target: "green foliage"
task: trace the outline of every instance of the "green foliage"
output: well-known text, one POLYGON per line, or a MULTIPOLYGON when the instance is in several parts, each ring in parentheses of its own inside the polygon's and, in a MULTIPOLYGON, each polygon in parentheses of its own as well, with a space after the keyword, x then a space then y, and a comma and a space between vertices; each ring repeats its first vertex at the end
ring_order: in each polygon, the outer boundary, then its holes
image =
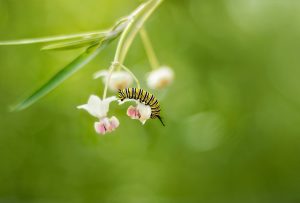
POLYGON ((84 52, 80 55, 74 60, 57 73, 47 82, 26 99, 22 101, 14 107, 13 106, 12 110, 18 110, 16 111, 22 110, 28 107, 34 103, 47 94, 59 85, 65 80, 80 69, 96 56, 107 44, 109 42, 105 42, 99 45, 97 44, 92 47, 90 47, 84 52))
POLYGON ((51 42, 56 44, 47 46, 51 46, 50 47, 55 45, 57 46, 61 45, 59 46, 62 48, 64 43, 70 43, 65 45, 66 46, 70 46, 69 44, 73 43, 77 44, 81 44, 83 48, 84 41, 86 43, 90 41, 93 41, 98 40, 98 41, 105 36, 106 32, 93 32, 91 33, 85 33, 77 34, 65 35, 49 37, 36 38, 28 39, 15 40, 5 41, 0 41, 0 46, 20 45, 32 44, 41 43, 47 43, 51 42), (73 41, 65 42, 60 42, 66 40, 71 40, 73 41))
MULTIPOLYGON (((43 81, 79 55, 84 50, 74 50, 62 52, 39 52, 40 46, 0 46, 0 202, 11 203, 96 203, 149 203, 265 203, 271 202, 295 203, 300 201, 299 155, 300 151, 300 68, 299 54, 300 48, 300 1, 292 0, 217 0, 166 0, 147 24, 147 28, 155 49, 162 62, 174 68, 176 75, 174 83, 166 92, 155 93, 160 100, 166 127, 162 127, 158 120, 150 121, 143 126, 137 121, 128 119, 126 115, 126 107, 113 103, 111 115, 115 115, 120 121, 120 127, 113 133, 103 138, 94 133, 93 125, 94 119, 85 112, 76 110, 77 105, 84 104, 91 93, 102 94, 102 80, 91 80, 92 73, 109 66, 112 61, 116 43, 112 43, 109 47, 77 74, 72 77, 55 91, 25 111, 12 113, 7 112, 7 107, 29 88, 43 81)), ((0 40, 81 32, 109 27, 120 17, 130 13, 141 1, 107 0, 25 0, 0 0, 0 40)), ((141 41, 137 38, 130 49, 125 64, 141 79, 150 70, 141 41)), ((141 86, 146 88, 145 81, 141 80, 141 86)), ((115 94, 109 91, 108 96, 115 94)))
POLYGON ((63 42, 55 43, 48 45, 42 47, 42 50, 64 50, 75 49, 85 47, 89 47, 94 46, 100 43, 100 40, 104 37, 102 36, 96 36, 94 37, 89 38, 85 39, 82 39, 74 41, 73 40, 68 42, 63 42))
POLYGON ((16 105, 11 108, 12 111, 19 111, 24 109, 28 107, 36 102, 54 89, 76 72, 83 67, 95 57, 112 41, 122 32, 126 24, 126 20, 122 20, 121 22, 117 22, 111 31, 106 32, 79 34, 70 35, 55 37, 41 38, 24 40, 8 41, 0 42, 0 45, 18 45, 38 43, 53 42, 53 43, 42 47, 42 50, 59 50, 74 49, 78 48, 87 47, 85 51, 57 73, 47 82, 38 89, 28 97, 16 105), (70 41, 56 42, 62 40, 68 40, 70 41))

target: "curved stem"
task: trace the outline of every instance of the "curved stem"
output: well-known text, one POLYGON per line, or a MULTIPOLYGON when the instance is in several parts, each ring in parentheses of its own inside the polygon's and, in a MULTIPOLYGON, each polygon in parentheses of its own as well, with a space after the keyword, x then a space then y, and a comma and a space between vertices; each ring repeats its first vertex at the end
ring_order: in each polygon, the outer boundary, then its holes
POLYGON ((133 19, 132 21, 131 19, 129 23, 123 32, 121 36, 120 41, 119 41, 115 56, 114 61, 113 61, 111 66, 110 66, 108 75, 107 80, 105 84, 104 92, 103 95, 103 99, 105 99, 107 94, 108 87, 109 81, 110 83, 111 76, 116 66, 119 66, 119 62, 118 59, 121 53, 121 49, 120 42, 121 44, 123 40, 124 42, 125 37, 127 34, 129 30, 133 23, 133 19))
POLYGON ((163 0, 149 0, 149 1, 143 4, 136 9, 128 18, 130 21, 127 25, 121 36, 120 40, 119 40, 113 64, 110 66, 109 70, 109 74, 106 81, 103 95, 103 99, 105 99, 107 94, 108 85, 110 81, 111 77, 112 74, 115 68, 121 64, 123 64, 128 51, 135 37, 151 14, 152 14, 162 1, 163 0))
POLYGON ((140 85, 139 81, 132 71, 129 70, 131 69, 128 69, 125 65, 121 64, 120 65, 121 67, 131 75, 134 79, 138 88, 140 89, 140 85))
POLYGON ((155 53, 149 37, 144 27, 140 31, 140 35, 147 55, 152 69, 157 69, 159 67, 159 63, 157 57, 155 53))
POLYGON ((156 9, 162 2, 164 0, 149 0, 149 1, 145 3, 145 5, 143 9, 141 9, 141 12, 136 15, 136 19, 137 19, 132 26, 132 31, 131 29, 129 33, 128 31, 128 35, 122 46, 122 53, 120 56, 119 60, 120 64, 123 64, 129 49, 134 39, 140 30, 143 26, 146 21, 156 9))

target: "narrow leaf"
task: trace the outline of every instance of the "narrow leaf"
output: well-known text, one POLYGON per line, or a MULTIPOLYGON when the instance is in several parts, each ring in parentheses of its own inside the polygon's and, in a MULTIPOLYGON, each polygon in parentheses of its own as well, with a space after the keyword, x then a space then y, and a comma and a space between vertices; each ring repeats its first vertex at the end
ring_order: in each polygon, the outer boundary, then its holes
MULTIPOLYGON (((80 55, 74 60, 57 73, 47 82, 32 94, 28 97, 10 109, 13 111, 19 111, 24 109, 30 106, 57 87, 58 86, 72 75, 83 67, 105 48, 106 48, 109 43, 115 39, 122 33, 126 26, 126 23, 121 23, 116 27, 112 30, 108 32, 104 32, 105 38, 103 41, 89 47, 80 55)), ((0 44, 1 45, 7 45, 18 44, 17 41, 13 41, 9 44, 8 42, 0 44)), ((58 38, 47 39, 47 41, 44 37, 44 41, 40 40, 39 42, 44 42, 53 40, 54 41, 58 39, 58 38)), ((62 40, 67 39, 65 36, 59 39, 62 40)), ((37 43, 36 39, 30 42, 33 43, 37 43)), ((87 35, 80 35, 83 37, 87 37, 87 35)), ((92 33, 95 34, 101 34, 99 33, 92 33)))
POLYGON ((94 36, 83 39, 75 40, 64 42, 55 43, 47 45, 41 48, 41 50, 64 50, 75 49, 85 47, 89 47, 94 45, 100 43, 100 40, 103 39, 104 36, 94 36))
POLYGON ((89 48, 69 64, 56 74, 47 82, 31 95, 27 98, 22 101, 10 110, 15 111, 19 111, 24 109, 28 107, 36 102, 51 91, 76 72, 89 62, 106 47, 109 42, 108 40, 104 42, 99 46, 94 46, 89 48))
POLYGON ((81 39, 86 37, 90 37, 95 35, 99 36, 100 35, 102 36, 106 36, 107 32, 105 31, 100 31, 96 32, 92 32, 82 33, 77 34, 65 35, 49 37, 38 38, 26 39, 16 40, 4 41, 0 41, 0 46, 3 45, 18 45, 31 44, 40 43, 53 42, 67 40, 80 38, 78 39, 81 39))

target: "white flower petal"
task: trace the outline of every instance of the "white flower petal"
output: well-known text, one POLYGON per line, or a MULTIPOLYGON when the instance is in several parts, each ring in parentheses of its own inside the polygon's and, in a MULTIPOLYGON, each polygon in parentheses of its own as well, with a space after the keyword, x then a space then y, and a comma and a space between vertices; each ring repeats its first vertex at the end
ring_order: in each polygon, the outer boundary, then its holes
POLYGON ((170 68, 166 66, 163 66, 158 69, 151 72, 150 73, 147 78, 147 82, 148 86, 152 89, 161 89, 171 84, 174 78, 174 71, 170 68))
POLYGON ((117 99, 115 96, 107 98, 103 100, 101 100, 98 96, 94 95, 91 95, 89 98, 88 103, 77 107, 79 109, 83 109, 89 112, 91 115, 100 119, 101 118, 106 117, 107 113, 109 110, 109 106, 110 102, 117 100, 117 99))
POLYGON ((77 105, 77 109, 83 109, 88 111, 88 105, 86 104, 78 106, 77 105))
POLYGON ((105 102, 109 103, 113 101, 116 101, 117 99, 117 97, 115 96, 111 96, 113 97, 109 97, 103 100, 103 102, 105 102))
POLYGON ((109 104, 113 101, 117 100, 118 99, 115 96, 107 98, 100 102, 99 109, 99 115, 100 117, 98 118, 104 117, 106 116, 109 110, 109 104))
POLYGON ((105 77, 108 75, 108 71, 106 70, 103 70, 99 71, 95 73, 94 72, 93 78, 95 79, 97 79, 101 77, 107 78, 105 77))
POLYGON ((137 108, 140 114, 140 117, 139 119, 144 125, 145 123, 149 118, 150 120, 151 112, 151 107, 148 105, 146 105, 142 103, 138 103, 137 108))
MULTIPOLYGON (((133 79, 131 75, 128 72, 124 71, 116 71, 111 74, 111 76, 110 81, 108 85, 109 89, 115 91, 119 89, 121 89, 128 88, 133 83, 133 79)), ((94 75, 94 79, 101 78, 99 77, 103 77, 103 83, 106 84, 109 73, 109 72, 105 70, 101 70, 101 71, 95 73, 94 75)))
POLYGON ((112 130, 115 130, 120 124, 118 119, 114 116, 112 118, 111 116, 110 123, 112 127, 112 130))
POLYGON ((77 107, 79 109, 83 109, 87 111, 93 116, 99 118, 100 118, 100 108, 99 108, 101 104, 101 99, 98 97, 94 95, 91 95, 89 98, 88 103, 77 107))
POLYGON ((110 81, 109 86, 110 89, 115 91, 115 90, 127 88, 133 83, 133 79, 131 75, 128 72, 124 71, 117 71, 119 72, 114 72, 111 77, 110 81))

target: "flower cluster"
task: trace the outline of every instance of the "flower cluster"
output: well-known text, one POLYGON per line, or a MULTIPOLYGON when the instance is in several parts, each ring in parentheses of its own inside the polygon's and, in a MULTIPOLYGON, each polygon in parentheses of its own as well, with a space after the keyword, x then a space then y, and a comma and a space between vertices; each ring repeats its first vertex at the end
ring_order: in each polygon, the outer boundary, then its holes
POLYGON ((108 70, 102 70, 94 74, 95 79, 101 78, 105 86, 102 99, 92 94, 87 102, 88 103, 77 107, 80 109, 84 109, 99 120, 94 125, 96 132, 103 135, 113 131, 120 125, 119 120, 114 116, 108 118, 109 106, 110 103, 117 100, 115 96, 106 98, 107 92, 108 89, 114 92, 119 91, 120 96, 119 104, 130 101, 136 102, 137 106, 130 106, 127 110, 127 115, 132 119, 139 120, 143 125, 149 118, 158 118, 162 122, 159 112, 160 112, 160 108, 159 103, 153 95, 141 89, 139 81, 135 75, 123 64, 128 50, 137 34, 140 33, 150 64, 153 70, 147 74, 146 82, 149 88, 155 90, 161 90, 169 86, 172 82, 174 78, 174 72, 170 67, 164 66, 160 66, 157 58, 152 47, 151 42, 144 28, 142 28, 144 23, 150 15, 160 4, 163 0, 151 0, 143 4, 130 15, 124 19, 127 23, 125 28, 120 37, 113 62, 108 70), (142 102, 136 99, 140 95, 143 95, 142 102), (137 88, 131 88, 134 81, 136 84, 137 88), (136 94, 137 89, 139 91, 139 95, 136 94), (135 98, 133 97, 134 92, 135 92, 135 98), (127 92, 121 92, 127 90, 127 92), (123 93, 124 99, 122 96, 123 93))
MULTIPOLYGON (((172 82, 174 78, 174 72, 170 67, 166 66, 162 66, 147 74, 147 84, 150 89, 156 90, 160 90, 165 88, 169 86, 172 82)), ((133 79, 132 75, 125 71, 119 70, 121 71, 116 71, 111 74, 109 83, 108 84, 109 89, 113 91, 117 91, 118 89, 122 89, 130 87, 133 83, 133 79)), ((109 73, 110 72, 106 70, 102 70, 100 71, 95 73, 94 75, 94 79, 102 78, 103 83, 105 84, 108 79, 109 73)))
POLYGON ((87 103, 88 104, 81 105, 76 108, 81 109, 83 109, 90 113, 93 116, 99 119, 99 122, 95 122, 94 125, 96 132, 103 135, 107 133, 107 132, 111 132, 115 130, 119 125, 119 120, 114 116, 110 118, 106 117, 109 110, 109 105, 111 102, 116 100, 116 97, 111 97, 101 100, 98 96, 94 95, 91 95, 87 103))
POLYGON ((112 64, 108 70, 102 70, 94 74, 95 79, 101 78, 105 86, 102 98, 95 95, 90 96, 87 103, 79 106, 76 108, 86 110, 87 112, 98 119, 94 124, 95 131, 100 134, 104 135, 113 131, 120 125, 119 120, 114 116, 108 117, 110 103, 117 100, 116 96, 107 97, 107 90, 115 91, 121 91, 118 96, 120 100, 118 104, 122 104, 127 101, 132 101, 136 102, 137 106, 130 106, 127 111, 127 115, 132 119, 139 120, 143 125, 149 118, 153 119, 158 118, 164 125, 160 116, 160 104, 154 95, 140 88, 140 84, 138 78, 133 74, 129 68, 125 67, 124 62, 129 49, 137 34, 141 36, 149 62, 153 70, 148 74, 146 83, 150 89, 159 90, 163 89, 171 84, 174 78, 174 73, 171 68, 164 66, 160 66, 151 44, 150 40, 144 28, 144 24, 151 15, 164 0, 147 0, 131 13, 118 21, 109 30, 52 37, 28 39, 0 42, 0 45, 15 45, 39 43, 47 43, 41 50, 65 50, 81 48, 85 48, 84 52, 64 68, 56 74, 46 83, 30 96, 18 104, 13 110, 21 110, 26 108, 34 103, 58 86, 61 83, 85 65, 104 49, 108 44, 119 37, 114 59, 112 64), (131 87, 134 81, 137 87, 131 87))
MULTIPOLYGON (((91 115, 99 119, 94 124, 95 131, 99 134, 104 135, 113 131, 118 127, 120 123, 118 119, 114 116, 108 118, 109 107, 110 103, 118 99, 114 96, 102 99, 95 95, 91 95, 88 100, 87 104, 84 104, 77 107, 79 109, 84 109, 91 115)), ((108 86, 111 91, 116 91, 122 89, 129 88, 132 84, 134 79, 132 75, 126 71, 113 71, 109 77, 109 71, 103 70, 94 74, 95 79, 99 78, 103 78, 103 83, 108 86)), ((163 89, 169 86, 172 82, 174 78, 174 73, 172 69, 168 67, 163 66, 148 73, 147 80, 148 87, 152 89, 159 90, 163 89)), ((127 110, 127 115, 132 119, 139 120, 143 125, 150 118, 151 114, 151 110, 150 106, 144 104, 132 99, 127 99, 123 101, 119 101, 120 105, 126 102, 130 102, 132 101, 136 102, 137 106, 130 106, 127 110)))

